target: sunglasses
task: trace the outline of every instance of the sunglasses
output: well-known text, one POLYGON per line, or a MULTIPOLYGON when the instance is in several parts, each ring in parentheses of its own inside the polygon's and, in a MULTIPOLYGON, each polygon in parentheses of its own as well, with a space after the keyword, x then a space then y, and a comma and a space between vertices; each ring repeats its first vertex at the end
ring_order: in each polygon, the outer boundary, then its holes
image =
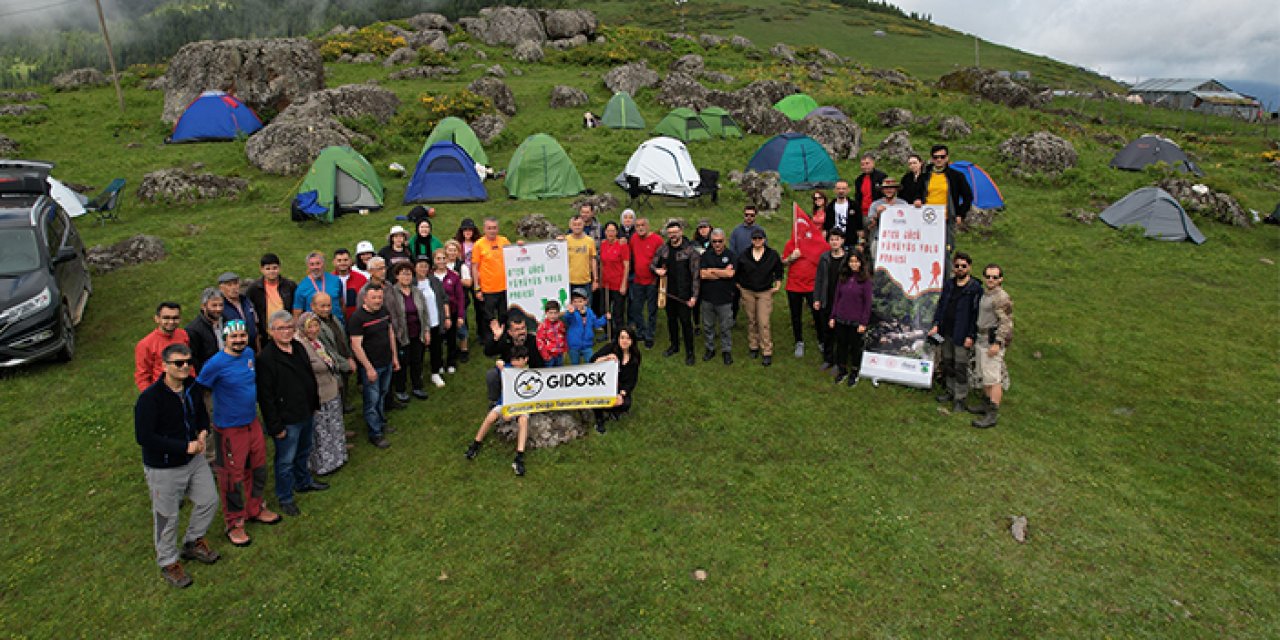
POLYGON ((180 368, 184 368, 190 366, 191 362, 191 359, 175 359, 168 362, 167 364, 180 368))
POLYGON ((931 156, 934 159, 945 159, 947 158, 947 154, 936 154, 931 156))
POLYGON ((984 275, 985 280, 998 280, 1002 278, 1002 276, 996 275, 995 276, 989 275, 984 275))
POLYGON ((724 240, 711 240, 710 242, 713 244, 723 244, 724 242, 724 240))
POLYGON ((959 269, 968 269, 969 265, 962 263, 955 263, 952 268, 959 269))
POLYGON ((751 240, 754 241, 758 240, 762 241, 766 239, 762 237, 752 237, 751 240))

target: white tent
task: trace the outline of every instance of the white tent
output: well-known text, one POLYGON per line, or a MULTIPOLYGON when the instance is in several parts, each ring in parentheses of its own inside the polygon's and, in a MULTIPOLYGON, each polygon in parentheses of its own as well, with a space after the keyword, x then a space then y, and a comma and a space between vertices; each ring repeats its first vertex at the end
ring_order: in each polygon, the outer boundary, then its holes
POLYGON ((674 138, 664 136, 650 139, 640 145, 630 158, 616 182, 625 188, 628 176, 635 176, 641 186, 652 186, 652 194, 687 198, 695 196, 700 182, 699 174, 684 143, 674 138))

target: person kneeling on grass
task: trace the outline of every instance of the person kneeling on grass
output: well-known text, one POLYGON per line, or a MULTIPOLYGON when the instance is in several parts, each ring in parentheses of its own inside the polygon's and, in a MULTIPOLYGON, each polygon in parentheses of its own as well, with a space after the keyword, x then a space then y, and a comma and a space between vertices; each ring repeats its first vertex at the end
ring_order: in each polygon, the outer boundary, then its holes
MULTIPOLYGON (((503 403, 502 390, 502 371, 505 363, 499 359, 492 370, 486 373, 486 379, 491 407, 465 454, 468 460, 474 459, 478 453, 488 432, 502 416, 503 403)), ((518 425, 516 453, 512 466, 517 476, 525 476, 524 455, 528 432, 528 415, 520 415, 514 418, 518 425)), ((523 369, 527 367, 529 360, 529 352, 527 347, 520 345, 512 348, 507 366, 523 369)))
POLYGON ((629 327, 622 327, 618 332, 613 342, 604 346, 592 356, 591 362, 615 360, 618 364, 618 392, 613 406, 594 410, 597 432, 602 434, 606 432, 604 422, 606 418, 615 420, 629 411, 632 405, 632 395, 637 384, 641 360, 641 356, 634 330, 629 327))

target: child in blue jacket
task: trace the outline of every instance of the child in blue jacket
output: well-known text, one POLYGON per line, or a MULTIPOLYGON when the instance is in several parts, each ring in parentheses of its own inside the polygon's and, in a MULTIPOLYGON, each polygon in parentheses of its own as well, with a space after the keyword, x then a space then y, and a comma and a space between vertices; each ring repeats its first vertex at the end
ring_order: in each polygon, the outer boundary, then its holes
POLYGON ((589 363, 592 355, 595 338, 594 332, 596 328, 605 327, 609 314, 604 317, 597 317, 587 305, 585 296, 580 290, 574 290, 571 297, 572 310, 563 317, 564 322, 567 329, 566 338, 570 360, 571 364, 589 363))

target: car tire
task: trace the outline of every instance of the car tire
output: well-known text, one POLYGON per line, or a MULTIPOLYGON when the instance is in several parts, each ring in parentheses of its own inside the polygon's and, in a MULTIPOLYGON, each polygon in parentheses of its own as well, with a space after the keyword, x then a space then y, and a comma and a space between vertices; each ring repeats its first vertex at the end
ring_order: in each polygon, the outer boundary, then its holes
POLYGON ((62 345, 57 354, 57 359, 62 362, 69 362, 74 358, 76 345, 75 342, 75 327, 69 306, 64 300, 62 304, 61 321, 61 333, 62 345))

